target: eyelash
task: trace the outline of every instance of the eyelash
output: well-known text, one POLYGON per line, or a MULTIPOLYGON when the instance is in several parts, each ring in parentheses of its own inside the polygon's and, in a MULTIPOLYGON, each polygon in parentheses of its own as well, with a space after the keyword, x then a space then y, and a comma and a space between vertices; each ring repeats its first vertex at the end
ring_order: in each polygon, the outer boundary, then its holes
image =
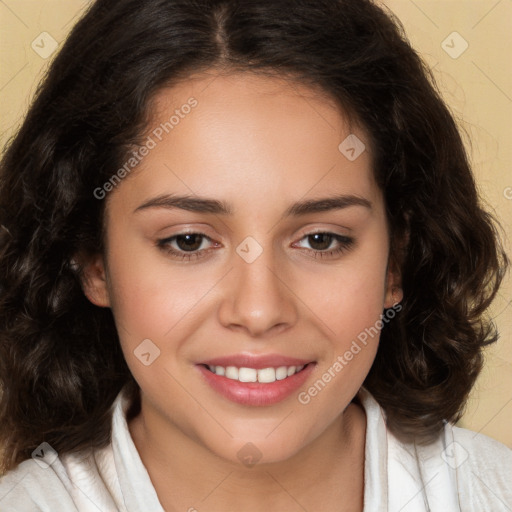
MULTIPOLYGON (((205 249, 193 252, 181 252, 174 249, 169 244, 180 236, 193 235, 198 235, 204 239, 211 241, 210 237, 203 233, 197 232, 187 232, 178 234, 168 238, 158 240, 156 244, 162 251, 180 260, 184 260, 189 261, 193 259, 197 260, 207 255, 212 249, 205 249)), ((353 238, 344 236, 329 232, 321 231, 305 234, 300 240, 319 234, 332 236, 331 244, 334 240, 340 244, 338 248, 330 250, 322 250, 306 249, 306 252, 313 253, 314 258, 334 257, 348 250, 353 246, 355 241, 353 238)))

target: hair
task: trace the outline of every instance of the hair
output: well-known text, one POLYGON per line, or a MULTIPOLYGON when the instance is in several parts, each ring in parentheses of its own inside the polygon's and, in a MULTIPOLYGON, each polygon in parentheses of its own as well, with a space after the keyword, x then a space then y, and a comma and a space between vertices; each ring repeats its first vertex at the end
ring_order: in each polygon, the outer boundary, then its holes
POLYGON ((82 287, 83 268, 75 262, 75 255, 103 253, 105 200, 97 200, 93 191, 108 181, 147 127, 150 102, 158 91, 198 72, 214 69, 265 74, 320 88, 365 128, 371 140, 375 178, 384 195, 390 231, 390 263, 400 272, 404 297, 401 312, 383 328, 375 361, 363 384, 385 410, 388 428, 400 438, 429 439, 441 430, 445 422, 459 419, 470 391, 482 366, 482 348, 498 339, 496 328, 484 313, 495 296, 508 264, 494 217, 482 207, 461 136, 451 113, 443 102, 431 73, 407 40, 399 20, 369 0, 97 0, 75 26, 40 85, 23 124, 8 145, 0 166, 0 438, 3 472, 12 469, 45 440, 60 454, 108 444, 111 433, 111 404, 125 385, 133 397, 140 391, 124 360, 111 309, 94 306, 84 295, 82 287))

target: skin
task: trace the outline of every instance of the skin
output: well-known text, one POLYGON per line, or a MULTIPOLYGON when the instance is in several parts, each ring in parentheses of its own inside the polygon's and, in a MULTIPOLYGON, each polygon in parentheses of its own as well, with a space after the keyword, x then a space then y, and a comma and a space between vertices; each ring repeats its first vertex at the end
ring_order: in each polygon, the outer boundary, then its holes
MULTIPOLYGON (((208 387, 195 364, 209 358, 234 354, 278 354, 315 361, 316 367, 301 391, 306 390, 347 350, 360 332, 376 323, 384 309, 402 299, 398 278, 388 267, 389 235, 382 193, 373 179, 370 143, 363 129, 349 125, 342 111, 320 91, 278 78, 268 78, 247 73, 227 75, 209 73, 195 76, 173 88, 160 90, 154 99, 149 134, 192 96, 199 102, 107 197, 106 252, 87 261, 84 292, 95 305, 112 308, 126 360, 141 389, 141 413, 128 424, 132 436, 165 510, 289 510, 363 510, 364 445, 366 420, 363 408, 352 401, 375 359, 378 340, 374 338, 306 406, 298 402, 297 393, 272 406, 256 407, 235 404, 208 387), (154 207, 135 211, 142 204, 163 193, 206 197, 229 203, 232 215, 193 212, 175 208, 154 207), (299 200, 325 198, 336 195, 352 195, 369 200, 371 207, 355 206, 298 216, 282 217, 288 207, 299 200), (199 240, 202 257, 181 261, 156 243, 186 231, 204 233, 209 239, 199 240), (325 250, 307 235, 315 231, 351 237, 355 242, 338 254, 319 256, 341 246, 335 239, 325 250), (337 147, 351 132, 366 143, 366 150, 354 161, 349 161, 337 147), (147 367, 133 354, 143 339, 151 339, 161 354, 147 367), (264 252, 249 264, 235 250, 247 236, 254 237, 264 252), (236 454, 249 441, 257 447, 262 457, 254 467, 245 467, 236 454)), ((166 245, 189 255, 175 240, 166 245)))

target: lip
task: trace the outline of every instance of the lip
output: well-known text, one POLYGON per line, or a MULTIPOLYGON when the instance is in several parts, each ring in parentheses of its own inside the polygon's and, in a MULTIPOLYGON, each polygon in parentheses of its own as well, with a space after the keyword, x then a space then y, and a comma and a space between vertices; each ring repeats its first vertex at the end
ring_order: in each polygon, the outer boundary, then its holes
POLYGON ((279 356, 267 356, 255 357, 240 355, 227 358, 216 358, 196 365, 207 384, 216 392, 232 402, 247 406, 256 406, 260 407, 273 405, 283 401, 304 385, 316 366, 316 362, 279 356), (220 376, 210 371, 205 365, 248 367, 258 369, 283 366, 296 366, 305 365, 301 371, 285 379, 269 383, 250 382, 246 383, 220 376))

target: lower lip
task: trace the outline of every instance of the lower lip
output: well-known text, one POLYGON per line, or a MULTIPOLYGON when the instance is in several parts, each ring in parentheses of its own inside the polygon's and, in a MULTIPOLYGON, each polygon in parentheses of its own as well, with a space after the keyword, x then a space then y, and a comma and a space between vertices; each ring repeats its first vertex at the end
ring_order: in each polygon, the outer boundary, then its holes
POLYGON ((246 383, 220 376, 212 372, 202 365, 198 365, 199 369, 209 385, 220 394, 231 401, 239 404, 251 406, 266 406, 275 404, 281 402, 302 386, 312 372, 315 365, 313 362, 304 367, 301 371, 287 378, 270 383, 260 383, 256 382, 246 383))

